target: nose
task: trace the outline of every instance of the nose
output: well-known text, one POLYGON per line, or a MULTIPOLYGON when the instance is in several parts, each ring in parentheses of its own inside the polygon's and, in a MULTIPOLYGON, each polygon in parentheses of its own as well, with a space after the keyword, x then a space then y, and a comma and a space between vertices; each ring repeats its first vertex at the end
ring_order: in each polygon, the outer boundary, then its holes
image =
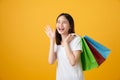
POLYGON ((59 23, 59 27, 63 27, 63 23, 59 23))

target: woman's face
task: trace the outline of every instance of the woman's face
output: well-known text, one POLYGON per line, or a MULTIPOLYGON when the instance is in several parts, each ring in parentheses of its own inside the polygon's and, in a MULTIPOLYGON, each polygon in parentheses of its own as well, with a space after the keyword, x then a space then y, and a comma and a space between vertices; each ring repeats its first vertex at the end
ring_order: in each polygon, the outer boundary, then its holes
POLYGON ((56 26, 58 33, 62 35, 64 34, 68 34, 68 33, 70 26, 69 22, 64 16, 60 16, 57 21, 56 26))

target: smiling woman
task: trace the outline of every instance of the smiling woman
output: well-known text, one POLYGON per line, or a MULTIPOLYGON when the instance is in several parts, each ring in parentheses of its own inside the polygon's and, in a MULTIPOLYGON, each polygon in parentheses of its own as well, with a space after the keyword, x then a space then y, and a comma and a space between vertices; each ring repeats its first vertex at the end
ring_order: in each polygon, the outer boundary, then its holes
POLYGON ((56 80, 83 80, 83 75, 81 62, 79 61, 80 57, 80 54, 82 50, 81 40, 80 36, 76 35, 74 29, 74 21, 71 15, 67 13, 63 13, 61 14, 57 17, 56 24, 56 31, 54 32, 49 25, 46 29, 46 33, 47 35, 50 39, 50 47, 48 61, 51 65, 52 64, 56 61, 57 58, 58 62, 57 71, 56 77, 56 80), (56 40, 56 44, 54 44, 54 40, 56 40), (74 36, 75 35, 77 36, 74 36))
POLYGON ((58 20, 56 25, 57 27, 57 31, 61 34, 63 34, 69 30, 69 23, 65 17, 63 16, 61 16, 58 20))
MULTIPOLYGON (((52 66, 47 63, 49 44, 48 46, 49 40, 46 36, 43 31, 45 25, 50 23, 52 28, 53 26, 54 28, 54 23, 56 23, 56 15, 57 15, 62 12, 66 12, 71 14, 74 18, 75 26, 75 33, 82 35, 86 35, 90 36, 96 40, 110 48, 112 50, 111 53, 105 62, 99 68, 88 72, 84 71, 84 76, 85 80, 120 80, 120 59, 119 61, 120 53, 119 55, 120 46, 120 0, 66 0, 0 0, 0 80, 55 80, 55 67, 57 60, 52 66)), ((65 47, 57 45, 55 46, 57 46, 56 50, 57 52, 59 47, 64 47, 58 51, 64 50, 65 47)), ((65 58, 65 60, 63 62, 67 60, 65 58)))

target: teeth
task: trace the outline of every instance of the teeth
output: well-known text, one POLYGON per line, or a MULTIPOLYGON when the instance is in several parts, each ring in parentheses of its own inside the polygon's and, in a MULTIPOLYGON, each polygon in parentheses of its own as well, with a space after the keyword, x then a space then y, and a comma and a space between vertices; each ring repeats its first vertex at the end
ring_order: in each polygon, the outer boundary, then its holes
POLYGON ((59 28, 59 30, 65 30, 60 28, 59 28))

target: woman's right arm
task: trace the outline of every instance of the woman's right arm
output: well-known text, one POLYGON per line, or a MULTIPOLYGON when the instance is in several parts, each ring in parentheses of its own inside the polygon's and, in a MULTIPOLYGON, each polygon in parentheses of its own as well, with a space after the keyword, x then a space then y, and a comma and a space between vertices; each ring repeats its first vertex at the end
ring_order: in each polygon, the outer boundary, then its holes
POLYGON ((54 48, 54 40, 50 40, 50 44, 49 55, 48 60, 49 64, 53 64, 55 61, 57 57, 56 52, 53 51, 55 51, 54 48))
POLYGON ((55 62, 56 58, 57 58, 56 53, 54 49, 54 43, 55 37, 55 33, 50 26, 47 26, 45 31, 50 40, 50 44, 49 53, 48 60, 49 64, 53 64, 55 62))

